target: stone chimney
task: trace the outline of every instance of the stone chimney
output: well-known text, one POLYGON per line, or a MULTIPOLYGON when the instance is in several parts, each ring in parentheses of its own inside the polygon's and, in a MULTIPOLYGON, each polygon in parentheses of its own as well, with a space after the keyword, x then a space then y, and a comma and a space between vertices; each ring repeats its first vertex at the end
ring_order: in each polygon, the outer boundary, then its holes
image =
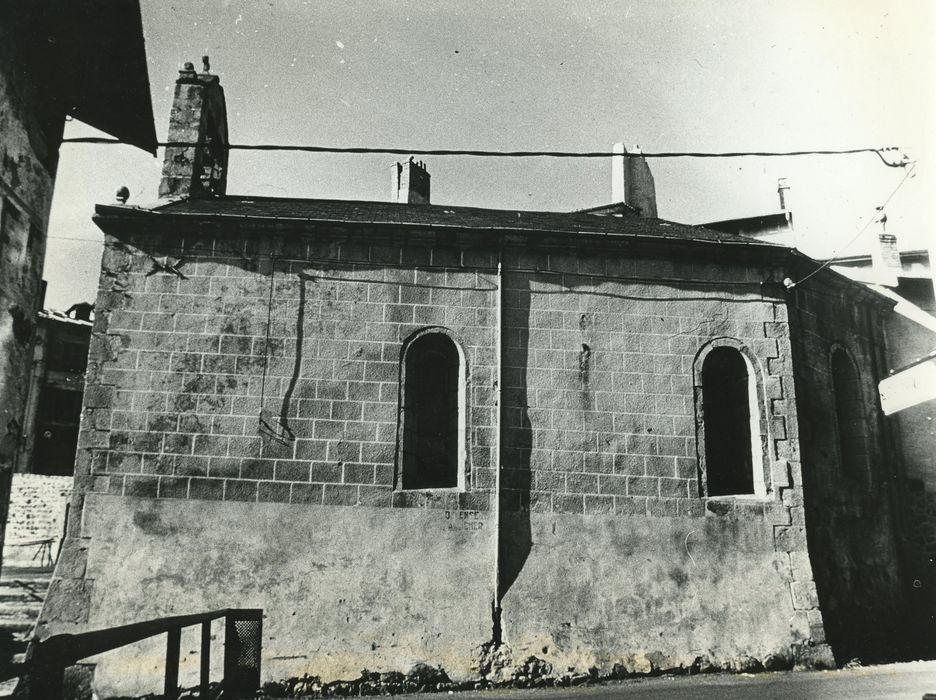
POLYGON ((779 202, 781 212, 784 214, 788 231, 787 235, 774 239, 770 239, 774 242, 792 246, 803 251, 807 244, 804 231, 797 230, 794 226, 794 212, 795 202, 790 181, 787 177, 779 177, 777 180, 777 191, 779 202))
MULTIPOLYGON (((875 281, 879 284, 890 287, 897 287, 899 283, 898 278, 902 271, 902 265, 899 251, 897 245, 897 237, 883 230, 876 236, 877 242, 872 251, 872 268, 874 272, 875 281)), ((886 222, 886 216, 883 211, 879 220, 883 229, 886 222)))
POLYGON ((417 204, 430 204, 430 176, 423 162, 416 162, 411 156, 405 163, 396 163, 392 168, 392 201, 396 203, 417 204))
POLYGON ((159 198, 183 196, 194 197, 225 195, 228 157, 228 135, 225 98, 217 76, 211 73, 207 55, 203 60, 203 72, 197 74, 192 63, 186 63, 177 78, 167 140, 171 143, 196 144, 166 147, 159 193, 159 198))
POLYGON ((788 179, 785 177, 780 177, 777 182, 778 182, 777 189, 781 211, 785 211, 789 220, 792 216, 792 209, 790 199, 790 185, 788 179))
POLYGON ((635 146, 629 155, 622 142, 613 145, 612 168, 612 202, 617 203, 622 202, 636 209, 641 217, 648 218, 657 218, 657 210, 654 179, 645 158, 640 156, 639 146, 635 146))

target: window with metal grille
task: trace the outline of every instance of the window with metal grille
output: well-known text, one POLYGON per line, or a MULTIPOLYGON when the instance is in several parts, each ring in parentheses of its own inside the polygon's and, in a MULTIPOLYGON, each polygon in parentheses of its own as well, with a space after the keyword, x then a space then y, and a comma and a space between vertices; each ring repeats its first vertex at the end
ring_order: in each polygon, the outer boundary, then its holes
POLYGON ((834 348, 830 360, 836 418, 838 448, 842 472, 846 477, 858 480, 865 479, 868 472, 868 452, 866 434, 868 428, 857 367, 847 352, 841 348, 834 348))
POLYGON ((704 447, 706 496, 743 495, 766 495, 761 452, 759 407, 755 380, 746 357, 737 349, 728 345, 713 348, 705 357, 701 371, 702 426, 704 433, 704 447))
POLYGON ((405 349, 403 359, 401 429, 401 489, 457 488, 463 486, 464 440, 464 368, 460 350, 450 336, 440 332, 428 332, 413 339, 405 349))

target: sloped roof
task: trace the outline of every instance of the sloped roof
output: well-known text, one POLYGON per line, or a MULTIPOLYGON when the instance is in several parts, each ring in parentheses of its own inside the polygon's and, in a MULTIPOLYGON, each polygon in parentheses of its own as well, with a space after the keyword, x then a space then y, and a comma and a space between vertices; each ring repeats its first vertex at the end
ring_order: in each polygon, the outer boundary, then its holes
POLYGON ((785 212, 759 215, 749 217, 707 222, 700 225, 705 227, 720 231, 739 234, 743 232, 758 231, 766 229, 775 229, 788 227, 790 223, 785 212))
POLYGON ((560 234, 591 234, 604 236, 706 242, 755 247, 782 247, 733 234, 657 219, 644 218, 631 214, 619 216, 601 216, 585 212, 553 212, 491 209, 438 205, 417 205, 382 202, 237 196, 224 196, 215 198, 187 199, 158 203, 152 207, 136 207, 124 205, 98 205, 97 212, 100 217, 128 215, 197 217, 211 219, 225 219, 326 222, 340 224, 363 224, 560 234))
POLYGON ((51 309, 43 309, 38 312, 39 318, 80 326, 91 327, 93 322, 75 318, 69 316, 64 312, 51 309))
POLYGON ((71 0, 56 4, 55 27, 60 55, 55 66, 67 113, 80 120, 125 142, 155 155, 157 147, 139 0, 71 0))

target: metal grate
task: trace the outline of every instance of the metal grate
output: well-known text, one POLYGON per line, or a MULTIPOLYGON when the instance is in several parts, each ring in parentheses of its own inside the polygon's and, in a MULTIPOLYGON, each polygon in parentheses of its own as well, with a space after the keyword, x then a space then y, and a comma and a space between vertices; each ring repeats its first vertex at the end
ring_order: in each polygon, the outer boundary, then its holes
POLYGON ((236 620, 234 624, 235 632, 238 642, 237 654, 235 663, 240 667, 251 668, 258 666, 260 662, 261 624, 260 620, 236 620))
POLYGON ((237 693, 251 693, 259 687, 261 658, 262 634, 262 613, 258 611, 240 611, 236 614, 228 614, 225 626, 225 691, 237 693))

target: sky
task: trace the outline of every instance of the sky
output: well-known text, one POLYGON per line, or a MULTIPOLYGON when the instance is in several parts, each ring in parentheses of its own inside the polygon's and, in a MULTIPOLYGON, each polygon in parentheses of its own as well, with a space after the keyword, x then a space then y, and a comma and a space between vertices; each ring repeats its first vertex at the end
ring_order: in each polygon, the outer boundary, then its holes
MULTIPOLYGON (((936 4, 927 0, 701 0, 451 1, 424 0, 140 0, 157 136, 165 140, 174 82, 183 63, 208 55, 226 93, 231 142, 408 148, 608 151, 619 141, 646 151, 791 151, 896 146, 915 163, 913 170, 886 167, 875 154, 827 157, 651 160, 660 218, 691 224, 778 212, 777 179, 785 176, 791 185, 791 207, 801 250, 815 257, 866 253, 881 225, 872 221, 886 199, 887 227, 903 250, 936 246, 936 173, 936 4)), ((125 146, 63 144, 50 224, 46 265, 47 307, 59 309, 94 298, 104 237, 91 221, 94 203, 112 203, 118 186, 128 186, 132 205, 156 201, 162 159, 125 146)), ((611 202, 611 160, 428 157, 433 203, 511 209, 564 211, 611 202)), ((229 168, 229 194, 387 201, 390 196, 390 169, 397 156, 232 152, 229 168)), ((65 137, 101 135, 75 120, 66 124, 65 137)))

